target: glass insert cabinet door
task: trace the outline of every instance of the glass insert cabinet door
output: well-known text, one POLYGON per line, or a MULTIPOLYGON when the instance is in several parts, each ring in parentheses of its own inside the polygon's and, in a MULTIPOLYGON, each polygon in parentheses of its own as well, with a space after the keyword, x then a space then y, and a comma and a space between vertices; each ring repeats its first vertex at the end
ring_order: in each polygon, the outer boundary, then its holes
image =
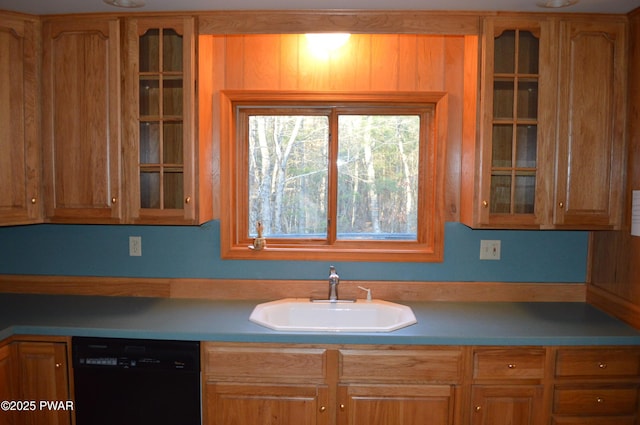
POLYGON ((158 217, 190 220, 194 218, 193 191, 195 184, 193 180, 194 145, 193 134, 193 108, 194 96, 192 92, 193 66, 193 38, 192 29, 187 26, 190 21, 177 18, 171 19, 136 19, 135 42, 138 51, 129 55, 137 65, 133 77, 134 90, 137 90, 136 109, 137 141, 138 154, 136 159, 137 171, 135 178, 139 189, 135 203, 139 205, 138 215, 141 221, 158 217))
POLYGON ((539 40, 539 36, 535 31, 516 29, 495 31, 493 43, 492 106, 489 138, 490 142, 489 199, 482 199, 483 208, 488 208, 490 215, 530 215, 532 220, 535 211, 538 138, 539 40))
POLYGON ((140 208, 165 209, 175 209, 182 208, 184 194, 182 184, 184 171, 182 130, 183 124, 183 78, 182 69, 183 49, 182 36, 170 28, 148 29, 140 38, 139 65, 140 185, 140 208))

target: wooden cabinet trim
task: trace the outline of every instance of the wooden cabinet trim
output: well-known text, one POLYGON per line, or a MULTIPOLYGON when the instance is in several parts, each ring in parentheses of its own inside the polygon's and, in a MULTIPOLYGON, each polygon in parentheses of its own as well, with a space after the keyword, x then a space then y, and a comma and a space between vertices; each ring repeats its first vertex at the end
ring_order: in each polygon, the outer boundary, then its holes
POLYGON ((389 381, 458 382, 462 374, 462 351, 453 349, 445 350, 358 350, 340 349, 340 363, 339 380, 344 381, 389 381))
POLYGON ((479 349, 474 351, 474 369, 473 376, 474 380, 491 379, 543 379, 545 375, 545 370, 546 352, 544 348, 510 349, 491 348, 493 349, 479 349))
POLYGON ((605 378, 628 377, 636 377, 640 376, 640 349, 593 348, 583 349, 562 349, 558 350, 556 360, 556 376, 560 378, 577 377, 605 378))
POLYGON ((322 348, 308 348, 286 347, 278 348, 256 347, 220 347, 213 344, 204 344, 203 373, 210 379, 221 379, 226 378, 235 380, 242 379, 267 379, 273 381, 282 381, 298 380, 303 378, 321 380, 326 377, 327 355, 327 350, 322 348))

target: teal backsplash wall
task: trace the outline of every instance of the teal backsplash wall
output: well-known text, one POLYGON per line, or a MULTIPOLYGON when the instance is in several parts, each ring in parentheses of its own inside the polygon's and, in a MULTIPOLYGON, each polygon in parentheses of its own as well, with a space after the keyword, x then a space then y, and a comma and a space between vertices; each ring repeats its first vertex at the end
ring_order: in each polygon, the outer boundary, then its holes
MULTIPOLYGON (((313 280, 326 278, 329 262, 293 261, 253 261, 221 260, 219 246, 219 221, 212 221, 200 226, 60 225, 48 224, 0 228, 0 274, 184 278, 277 279, 313 280), (129 257, 129 236, 142 236, 142 257, 129 257)), ((445 257, 443 263, 394 263, 334 262, 341 277, 347 280, 544 282, 585 282, 587 266, 588 231, 506 231, 473 230, 459 223, 447 223, 445 230, 445 257), (480 243, 482 239, 501 239, 502 260, 498 261, 479 261, 480 243)))

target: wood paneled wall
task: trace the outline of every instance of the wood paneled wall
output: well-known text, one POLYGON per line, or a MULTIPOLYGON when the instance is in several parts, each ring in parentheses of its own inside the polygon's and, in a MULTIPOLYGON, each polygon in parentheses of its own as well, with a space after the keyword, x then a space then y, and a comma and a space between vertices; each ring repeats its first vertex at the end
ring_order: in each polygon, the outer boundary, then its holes
POLYGON ((199 74, 201 82, 200 104, 208 104, 213 98, 212 116, 200 116, 200 121, 212 119, 214 128, 218 128, 220 90, 273 90, 383 92, 407 92, 422 91, 447 92, 449 96, 447 159, 445 201, 445 221, 459 221, 460 153, 464 137, 475 137, 477 70, 464 69, 477 62, 478 37, 474 35, 451 36, 407 34, 353 34, 346 45, 324 58, 318 58, 309 50, 306 38, 303 34, 247 34, 243 35, 201 35, 199 47, 199 74), (211 93, 203 92, 202 87, 210 87, 211 93), (463 120, 463 116, 472 118, 463 120))

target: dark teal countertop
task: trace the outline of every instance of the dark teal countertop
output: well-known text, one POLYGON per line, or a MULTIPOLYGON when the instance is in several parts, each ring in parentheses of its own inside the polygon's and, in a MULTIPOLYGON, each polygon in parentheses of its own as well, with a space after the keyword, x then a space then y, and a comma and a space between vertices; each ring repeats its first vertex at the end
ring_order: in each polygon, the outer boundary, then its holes
POLYGON ((37 335, 86 336, 246 342, 344 344, 486 345, 640 345, 640 332, 596 308, 584 303, 544 302, 401 302, 413 308, 418 323, 390 333, 305 332, 277 332, 250 322, 248 318, 257 301, 226 301, 178 299, 10 294, 0 294, 0 340, 12 335, 37 335))

